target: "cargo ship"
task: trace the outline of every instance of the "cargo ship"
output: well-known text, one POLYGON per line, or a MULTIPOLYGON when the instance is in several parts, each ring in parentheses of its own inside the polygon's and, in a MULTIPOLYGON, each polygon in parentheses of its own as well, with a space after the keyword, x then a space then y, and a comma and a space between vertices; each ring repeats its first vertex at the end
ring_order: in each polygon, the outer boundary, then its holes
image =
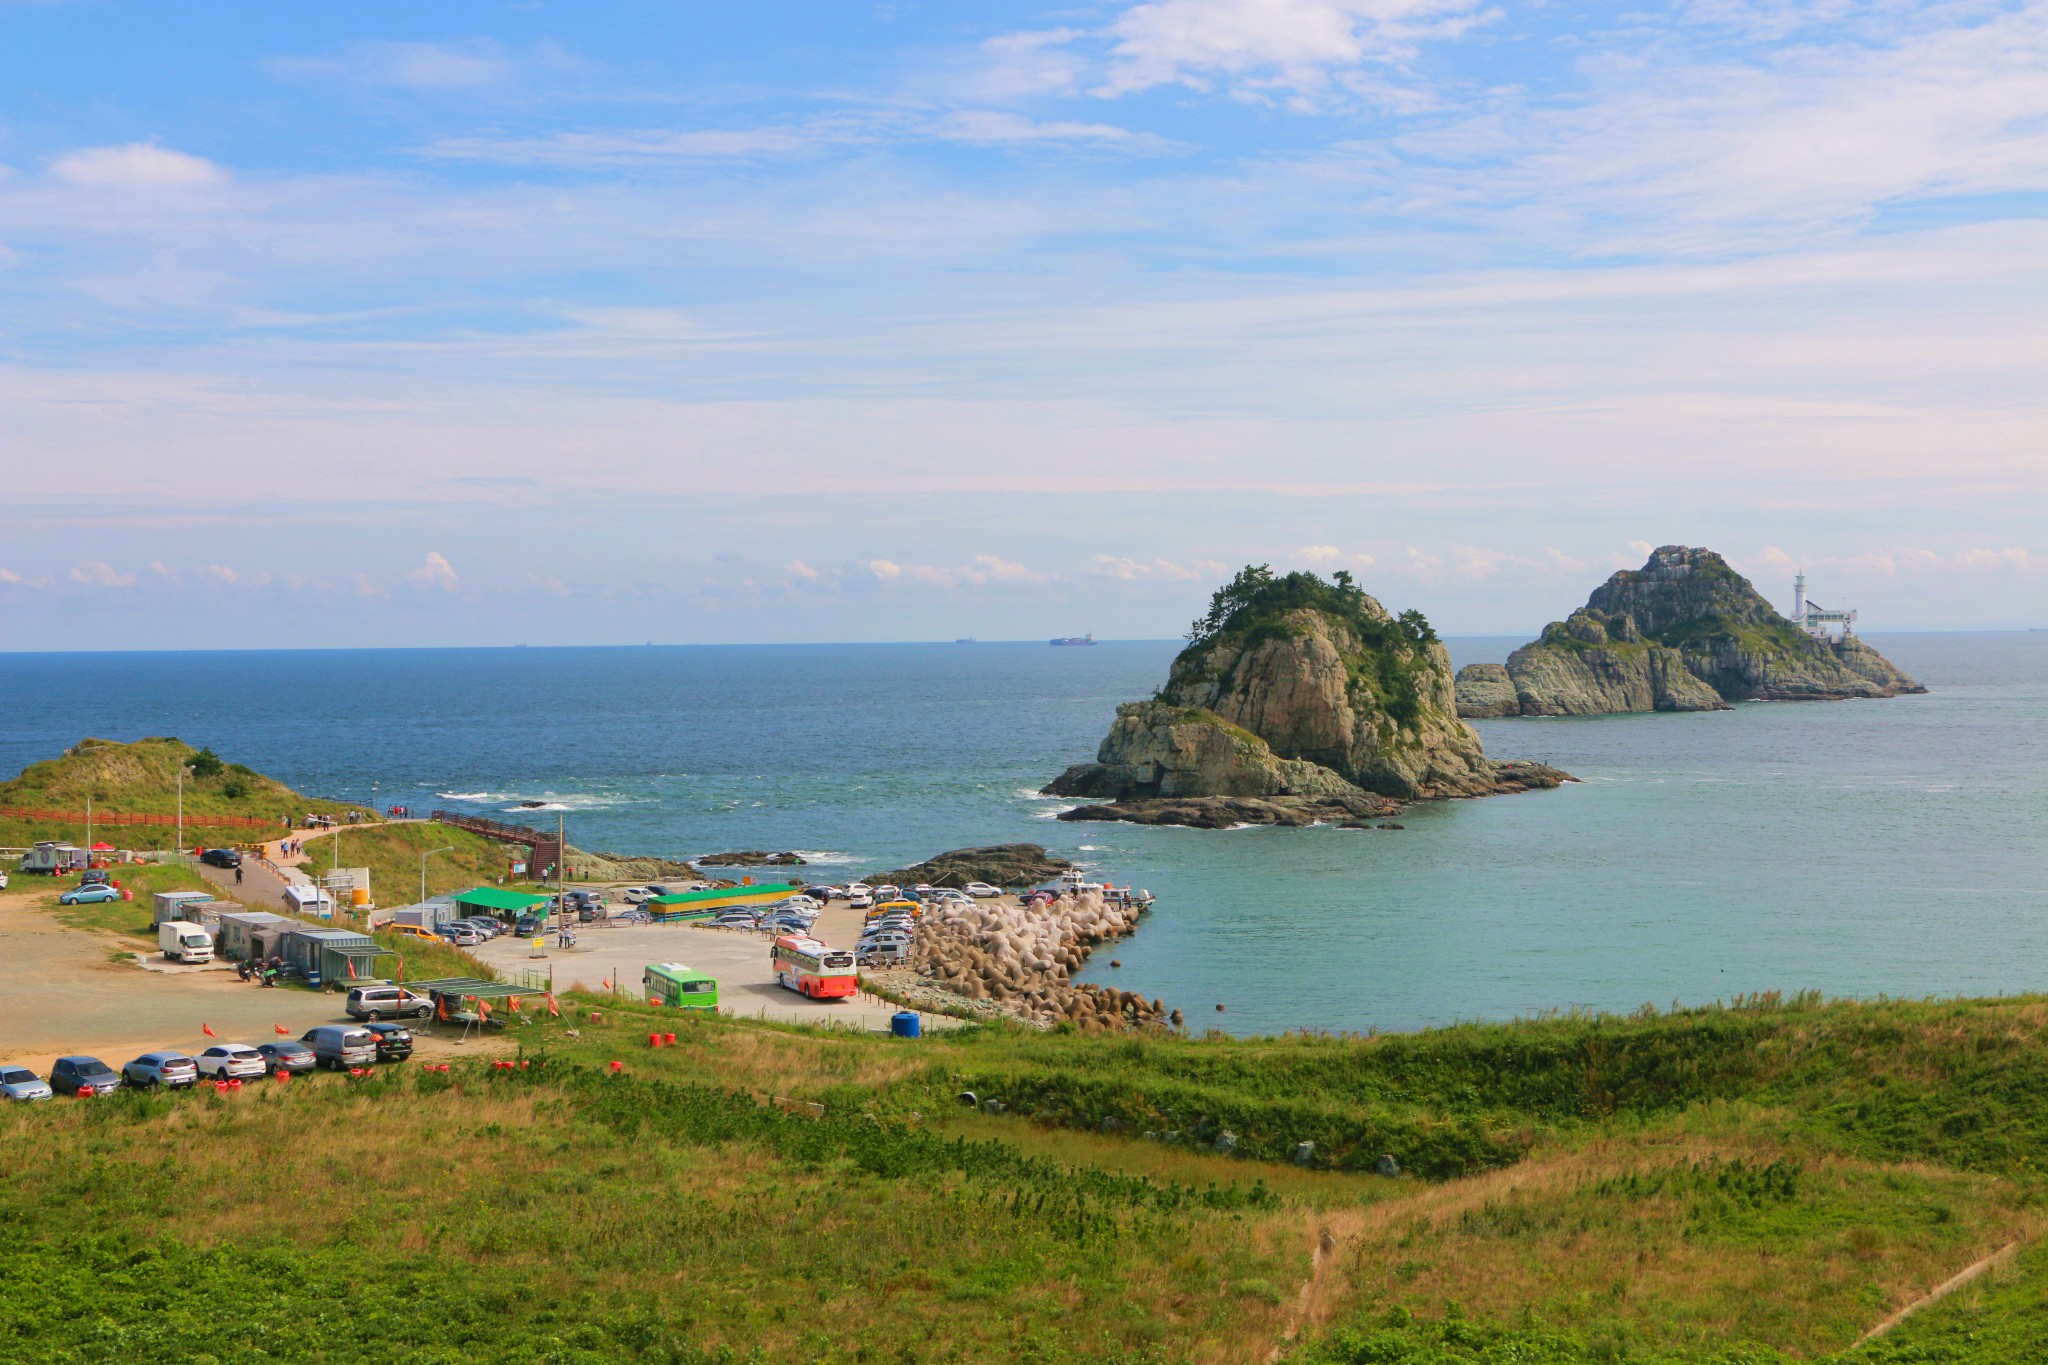
POLYGON ((1091 633, 1086 635, 1077 637, 1061 637, 1050 639, 1050 644, 1054 646, 1094 646, 1097 642, 1091 633))

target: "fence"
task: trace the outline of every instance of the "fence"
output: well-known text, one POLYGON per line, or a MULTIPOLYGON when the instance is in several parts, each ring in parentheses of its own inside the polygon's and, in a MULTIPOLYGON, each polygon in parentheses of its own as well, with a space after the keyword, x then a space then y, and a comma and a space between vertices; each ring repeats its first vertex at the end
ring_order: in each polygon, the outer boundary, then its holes
MULTIPOLYGON (((78 824, 84 824, 89 819, 95 828, 132 826, 171 827, 180 824, 179 816, 164 814, 127 814, 94 811, 89 815, 82 811, 71 812, 0 806, 0 817, 78 824)), ((277 818, 187 815, 181 820, 185 826, 276 829, 281 826, 277 818)))

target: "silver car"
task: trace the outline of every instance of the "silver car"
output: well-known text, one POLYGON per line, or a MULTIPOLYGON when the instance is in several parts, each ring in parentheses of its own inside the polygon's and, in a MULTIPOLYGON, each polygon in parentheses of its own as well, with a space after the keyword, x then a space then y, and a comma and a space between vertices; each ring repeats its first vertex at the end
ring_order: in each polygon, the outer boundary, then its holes
POLYGON ((180 1052, 166 1050, 145 1053, 122 1067, 122 1078, 129 1086, 159 1086, 176 1089, 196 1085, 198 1078, 197 1068, 192 1058, 180 1052))
POLYGON ((27 1068, 9 1066, 0 1068, 0 1100, 45 1100, 53 1098, 54 1093, 48 1083, 27 1068))

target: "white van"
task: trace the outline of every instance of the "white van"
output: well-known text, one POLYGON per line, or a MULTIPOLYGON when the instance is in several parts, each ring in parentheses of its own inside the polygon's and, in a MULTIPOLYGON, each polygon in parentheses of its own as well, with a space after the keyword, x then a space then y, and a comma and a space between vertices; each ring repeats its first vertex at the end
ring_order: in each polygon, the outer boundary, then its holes
POLYGON ((211 961, 214 955, 213 938, 199 924, 173 920, 159 924, 159 945, 166 959, 188 963, 201 963, 211 961))

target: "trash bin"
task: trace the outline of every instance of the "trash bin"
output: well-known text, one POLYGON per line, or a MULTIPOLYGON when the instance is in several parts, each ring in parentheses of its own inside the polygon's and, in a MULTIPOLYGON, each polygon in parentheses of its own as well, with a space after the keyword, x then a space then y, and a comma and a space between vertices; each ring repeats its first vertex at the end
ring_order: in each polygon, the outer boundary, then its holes
POLYGON ((921 1023, 919 1014, 913 1011, 903 1011, 894 1014, 891 1019, 891 1031, 894 1036, 906 1038, 919 1038, 921 1030, 921 1023))

